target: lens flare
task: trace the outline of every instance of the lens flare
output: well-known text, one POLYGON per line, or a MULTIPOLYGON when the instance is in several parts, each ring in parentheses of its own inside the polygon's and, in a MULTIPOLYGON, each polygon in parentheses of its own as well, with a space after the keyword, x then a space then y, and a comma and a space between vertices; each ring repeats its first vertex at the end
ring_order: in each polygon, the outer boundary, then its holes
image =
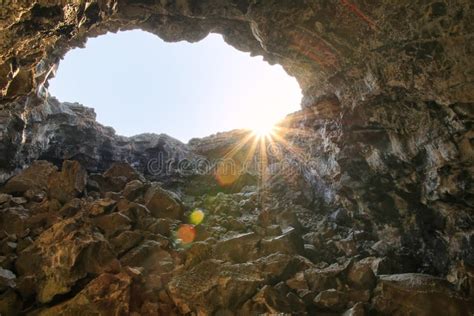
POLYGON ((239 179, 240 175, 240 171, 242 167, 237 160, 230 159, 226 159, 226 160, 218 164, 215 171, 214 176, 216 180, 221 187, 230 187, 239 179))
POLYGON ((205 215, 203 211, 198 209, 192 212, 189 217, 189 222, 192 224, 197 225, 201 224, 204 219, 205 215))
POLYGON ((262 124, 258 126, 252 128, 252 131, 255 136, 260 138, 262 137, 266 137, 272 134, 275 128, 273 124, 262 124))
POLYGON ((194 226, 189 224, 184 224, 179 227, 179 228, 177 232, 177 237, 181 242, 181 243, 186 245, 191 243, 195 240, 196 236, 196 231, 194 226))

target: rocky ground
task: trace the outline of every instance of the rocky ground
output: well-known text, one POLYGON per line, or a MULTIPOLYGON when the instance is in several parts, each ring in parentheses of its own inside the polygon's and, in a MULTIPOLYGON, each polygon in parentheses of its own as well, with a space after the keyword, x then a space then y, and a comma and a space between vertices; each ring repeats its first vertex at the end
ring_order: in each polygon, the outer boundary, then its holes
MULTIPOLYGON (((351 0, 305 1, 190 0, 170 1, 90 0, 58 1, 0 1, 0 159, 1 207, 0 314, 170 315, 174 314, 223 315, 279 314, 340 315, 472 315, 474 295, 474 136, 473 5, 471 0, 419 0, 379 1, 351 0), (298 80, 303 92, 302 110, 283 123, 279 149, 269 155, 266 167, 277 171, 264 180, 247 173, 238 179, 184 174, 175 170, 161 174, 150 161, 163 154, 164 160, 219 159, 247 136, 241 131, 214 135, 185 145, 168 136, 148 134, 125 138, 96 122, 94 111, 74 103, 61 103, 47 96, 48 81, 69 49, 83 46, 87 38, 131 28, 148 31, 167 41, 199 41, 212 32, 222 34, 228 44, 279 65, 298 80)), ((240 166, 249 147, 231 158, 240 166)), ((117 67, 127 67, 127 60, 117 67)))
POLYGON ((265 193, 250 184, 239 192, 196 195, 179 194, 165 189, 160 183, 148 181, 126 163, 116 163, 103 174, 89 174, 77 161, 64 161, 61 170, 47 161, 38 161, 4 184, 0 197, 0 284, 1 288, 0 311, 1 315, 182 315, 259 315, 263 314, 304 315, 365 315, 369 314, 400 315, 470 315, 474 310, 472 295, 473 271, 460 269, 450 283, 446 279, 420 273, 398 273, 407 269, 401 260, 387 251, 387 246, 363 229, 364 220, 351 218, 344 210, 335 210, 329 216, 280 198, 270 191, 263 204, 259 196, 265 193))

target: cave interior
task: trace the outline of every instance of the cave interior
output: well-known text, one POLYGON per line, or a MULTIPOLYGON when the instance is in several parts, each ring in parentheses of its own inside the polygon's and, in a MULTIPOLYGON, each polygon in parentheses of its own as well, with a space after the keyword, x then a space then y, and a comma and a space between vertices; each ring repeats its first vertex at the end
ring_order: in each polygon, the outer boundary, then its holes
POLYGON ((1 1, 0 11, 0 315, 474 315, 474 128, 474 4, 468 0, 401 0, 397 1, 339 0, 298 1, 282 0, 160 0, 94 0, 62 1, 1 1), (243 129, 221 133, 183 143, 167 135, 145 134, 125 138, 97 122, 94 110, 77 103, 60 102, 48 94, 48 83, 68 50, 83 46, 88 38, 137 28, 149 32, 168 42, 198 42, 211 33, 221 34, 228 45, 282 67, 297 80, 302 90, 301 110, 286 117, 278 126, 278 147, 262 145, 266 141, 243 129), (228 172, 225 157, 240 169, 250 157, 258 156, 257 172, 228 172), (202 172, 198 162, 218 160, 210 172, 202 172), (173 161, 163 169, 163 161, 173 161))

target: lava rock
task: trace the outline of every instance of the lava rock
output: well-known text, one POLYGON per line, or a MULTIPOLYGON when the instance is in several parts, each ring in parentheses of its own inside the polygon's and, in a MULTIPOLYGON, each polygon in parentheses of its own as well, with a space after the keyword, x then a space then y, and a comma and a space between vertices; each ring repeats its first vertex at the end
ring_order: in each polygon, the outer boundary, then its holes
POLYGON ((337 264, 337 263, 323 269, 314 268, 308 269, 304 271, 305 277, 311 290, 319 292, 331 289, 337 288, 342 282, 345 278, 345 274, 347 270, 350 262, 343 265, 337 264))
POLYGON ((96 200, 95 202, 91 204, 88 211, 91 216, 98 216, 109 212, 114 208, 117 203, 115 200, 109 198, 105 198, 105 199, 96 200))
POLYGON ((11 201, 12 197, 12 196, 8 194, 0 193, 0 205, 5 204, 6 204, 11 201))
POLYGON ((104 233, 106 237, 110 237, 115 235, 120 232, 128 230, 132 227, 132 221, 126 216, 120 213, 112 213, 107 215, 102 216, 94 218, 94 224, 101 229, 104 233))
POLYGON ((63 315, 74 315, 78 314, 95 315, 126 315, 130 314, 130 305, 132 281, 132 277, 126 273, 123 272, 118 274, 111 274, 105 273, 100 275, 89 283, 87 286, 71 299, 56 306, 39 311, 38 315, 44 316, 63 315))
POLYGON ((347 278, 350 284, 354 287, 358 289, 367 289, 371 290, 375 287, 377 280, 374 274, 370 264, 363 262, 357 262, 352 264, 347 273, 347 278))
POLYGON ((118 255, 121 255, 136 246, 142 241, 144 237, 142 233, 138 231, 125 231, 110 240, 110 242, 113 247, 113 248, 118 255))
POLYGON ((132 201, 145 194, 146 190, 148 190, 148 186, 143 183, 142 181, 138 180, 133 180, 129 182, 128 182, 123 190, 123 195, 127 200, 132 201))
POLYGON ((266 284, 252 299, 252 300, 245 303, 243 307, 239 312, 243 315, 245 314, 249 315, 258 313, 261 314, 283 314, 302 315, 306 315, 306 309, 304 304, 301 300, 290 295, 286 296, 281 294, 274 288, 266 284))
POLYGON ((13 207, 1 210, 0 211, 0 228, 9 234, 13 234, 19 236, 23 236, 26 234, 30 224, 28 221, 31 215, 29 211, 22 207, 13 207))
POLYGON ((166 217, 174 219, 181 219, 184 213, 184 208, 181 203, 179 199, 176 195, 169 191, 165 190, 158 184, 154 184, 146 193, 145 198, 145 205, 150 211, 152 215, 158 218, 162 217, 166 217))
POLYGON ((0 269, 0 289, 2 292, 5 291, 6 288, 15 288, 16 286, 15 279, 16 281, 16 276, 12 271, 1 268, 0 269))
POLYGON ((348 300, 347 296, 344 292, 338 291, 334 289, 328 289, 330 290, 325 290, 321 292, 315 297, 313 301, 316 307, 322 310, 343 311, 348 304, 348 300))
POLYGON ((81 210, 83 209, 84 204, 82 200, 80 199, 75 198, 65 204, 58 212, 58 214, 62 216, 64 218, 72 217, 76 214, 81 210))
POLYGON ((25 169, 19 174, 10 179, 3 188, 2 191, 6 193, 19 193, 21 194, 31 189, 42 190, 46 191, 48 186, 48 181, 49 177, 57 171, 57 168, 52 164, 46 161, 35 161, 30 166, 25 169))
POLYGON ((357 303, 351 308, 343 313, 342 316, 365 316, 366 314, 364 306, 364 304, 360 302, 358 303, 357 303))
POLYGON ((213 253, 213 257, 217 259, 239 263, 250 261, 258 256, 257 251, 257 245, 260 241, 261 237, 254 233, 246 233, 244 234, 240 234, 220 241, 215 245, 213 253))
POLYGON ((22 309, 23 302, 22 304, 21 298, 15 291, 11 290, 7 290, 7 291, 1 294, 0 295, 0 313, 3 315, 19 315, 22 309))
POLYGON ((376 312, 386 314, 391 314, 395 313, 408 314, 414 311, 419 315, 470 315, 474 310, 474 305, 472 301, 462 297, 454 291, 451 285, 446 280, 428 275, 420 274, 397 274, 395 275, 385 275, 379 276, 378 284, 374 292, 374 297, 372 301, 372 307, 376 312))
POLYGON ((247 264, 229 264, 219 260, 211 259, 200 263, 189 270, 175 277, 168 285, 168 291, 171 298, 178 308, 180 312, 184 314, 195 311, 199 314, 210 314, 222 308, 234 309, 241 304, 250 298, 257 292, 257 288, 262 284, 264 280, 259 269, 253 265, 247 264))
POLYGON ((348 213, 346 209, 342 209, 342 208, 335 211, 329 215, 329 220, 334 222, 338 224, 339 225, 346 225, 350 224, 350 218, 348 213))
POLYGON ((284 234, 280 236, 263 238, 260 244, 260 251, 262 255, 268 255, 272 253, 276 253, 295 254, 303 254, 304 252, 303 239, 302 241, 300 234, 292 226, 286 229, 284 234))
POLYGON ((64 161, 61 172, 52 173, 48 180, 48 190, 50 199, 55 199, 62 203, 65 203, 78 196, 82 193, 86 186, 87 180, 87 171, 76 161, 64 161))
POLYGON ((130 181, 139 180, 144 178, 133 168, 129 164, 125 163, 116 162, 100 177, 95 179, 99 181, 100 192, 117 192, 122 191, 125 187, 130 181))
POLYGON ((108 243, 101 235, 97 233, 91 224, 77 218, 72 218, 61 221, 42 233, 31 246, 19 253, 15 266, 19 278, 27 278, 32 277, 35 281, 29 284, 37 294, 38 301, 44 303, 50 302, 57 295, 68 293, 77 281, 85 277, 89 274, 99 274, 103 272, 114 272, 119 269, 120 265, 108 243))
POLYGON ((185 252, 186 257, 185 261, 185 265, 186 267, 190 267, 195 265, 205 260, 209 259, 212 253, 212 247, 208 242, 204 242, 200 241, 202 242, 196 242, 191 245, 185 252))
POLYGON ((145 240, 137 246, 126 253, 122 256, 121 260, 122 264, 126 266, 137 267, 141 267, 147 271, 164 272, 168 272, 172 270, 174 266, 174 262, 172 258, 169 253, 163 249, 163 246, 160 242, 152 240, 145 240))

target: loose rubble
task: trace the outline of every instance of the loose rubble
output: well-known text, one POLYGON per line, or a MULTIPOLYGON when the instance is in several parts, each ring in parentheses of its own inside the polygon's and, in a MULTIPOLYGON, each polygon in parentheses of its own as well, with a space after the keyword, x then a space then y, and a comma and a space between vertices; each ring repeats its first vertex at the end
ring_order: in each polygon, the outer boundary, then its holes
MULTIPOLYGON (((150 183, 131 167, 123 164, 114 165, 100 177, 119 180, 99 182, 93 186, 87 184, 91 176, 76 161, 64 161, 60 172, 50 163, 39 161, 8 181, 1 189, 0 202, 2 240, 0 244, 0 314, 5 315, 70 315, 74 314, 127 315, 180 315, 184 314, 207 315, 367 315, 371 314, 466 315, 474 311, 472 296, 473 273, 466 273, 449 282, 446 278, 414 273, 385 274, 402 268, 387 265, 395 258, 371 256, 370 245, 354 239, 354 247, 363 251, 351 252, 337 246, 331 237, 339 233, 338 225, 330 225, 314 211, 312 220, 319 228, 307 228, 300 221, 308 216, 308 211, 296 204, 292 206, 293 217, 289 221, 285 210, 271 209, 277 199, 266 205, 269 219, 262 221, 262 212, 256 202, 257 187, 247 187, 244 192, 189 197, 175 193, 157 183, 150 183), (191 240, 180 238, 178 232, 183 226, 192 229, 191 240), (49 175, 48 179, 30 176, 34 173, 49 175), (189 217, 197 210, 199 216, 189 217), (105 190, 113 187, 116 191, 105 190)), ((327 219, 343 224, 350 220, 338 215, 327 219)))

